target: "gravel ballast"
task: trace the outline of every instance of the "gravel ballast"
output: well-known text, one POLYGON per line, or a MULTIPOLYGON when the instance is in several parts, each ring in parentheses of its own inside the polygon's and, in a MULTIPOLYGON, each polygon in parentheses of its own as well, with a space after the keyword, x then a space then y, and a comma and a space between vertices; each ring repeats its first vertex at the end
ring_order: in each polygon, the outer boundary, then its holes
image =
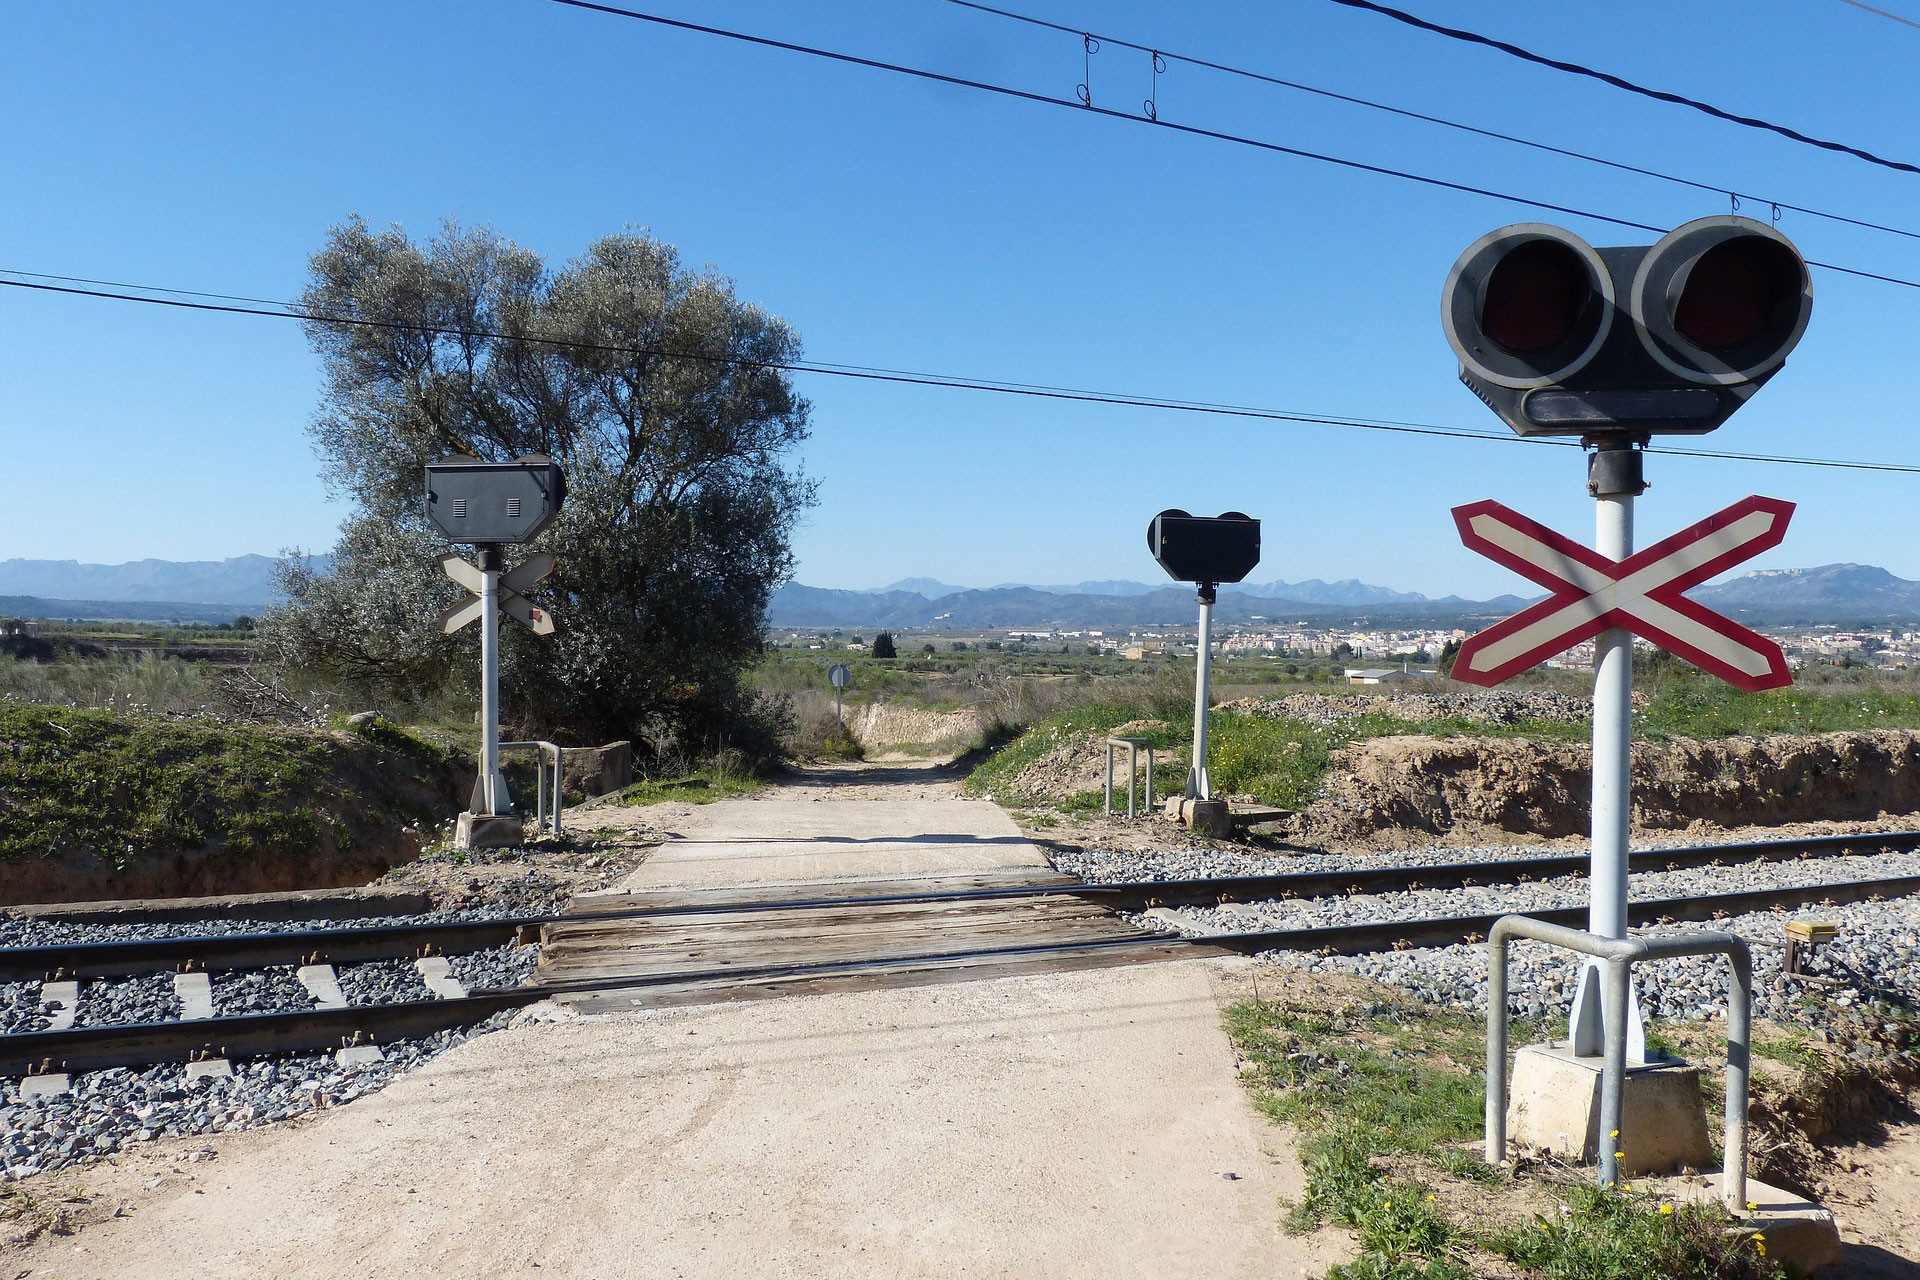
MULTIPOLYGON (((1914 944, 1920 927, 1920 898, 1752 913, 1699 925, 1656 926, 1636 932, 1658 935, 1707 930, 1732 932, 1752 944, 1755 975, 1754 1014, 1785 1021, 1793 1016, 1793 1002, 1814 995, 1842 1007, 1863 1005, 1869 997, 1888 993, 1906 1000, 1920 987, 1920 949, 1914 944), (1840 979, 1841 985, 1828 991, 1784 978, 1784 926, 1796 917, 1838 924, 1841 937, 1817 951, 1801 968, 1810 975, 1840 979)), ((1295 952, 1267 952, 1261 958, 1296 970, 1350 974, 1401 987, 1428 1004, 1485 1013, 1488 968, 1486 945, 1462 945, 1355 956, 1320 956, 1295 952)), ((1687 957, 1636 967, 1636 979, 1643 1011, 1652 1018, 1724 1018, 1730 977, 1726 960, 1719 957, 1687 957)), ((1579 962, 1541 944, 1523 940, 1511 945, 1509 965, 1509 1013, 1526 1018, 1566 1012, 1579 962)))
POLYGON ((21 1100, 15 1080, 0 1081, 0 1169, 9 1180, 27 1178, 153 1140, 232 1131, 287 1120, 375 1092, 396 1077, 470 1037, 504 1026, 510 1014, 502 1013, 476 1026, 383 1046, 384 1061, 351 1068, 339 1066, 331 1054, 305 1055, 234 1064, 234 1076, 188 1080, 178 1065, 91 1072, 75 1077, 71 1093, 21 1100))
POLYGON ((305 932, 317 929, 349 929, 510 919, 526 913, 496 906, 405 915, 318 921, 225 919, 183 922, 136 923, 81 923, 52 919, 0 918, 0 947, 60 946, 78 943, 164 939, 169 938, 305 932))
MULTIPOLYGON (((396 1076, 473 1034, 506 1024, 503 1014, 471 1028, 385 1045, 383 1062, 343 1068, 330 1053, 233 1062, 234 1076, 189 1080, 179 1064, 89 1072, 72 1077, 70 1093, 22 1100, 16 1080, 0 1081, 0 1177, 19 1179, 111 1153, 141 1142, 271 1124, 377 1091, 396 1076)), ((506 918, 519 912, 493 907, 408 916, 322 922, 229 920, 143 924, 104 924, 24 919, 0 920, 0 946, 55 946, 75 943, 298 932, 316 928, 357 928, 506 918)), ((81 982, 76 1028, 177 1020, 181 1011, 171 972, 81 982)), ((216 1017, 309 1011, 316 1002, 289 965, 255 970, 216 971, 209 974, 216 1017)), ((435 1000, 410 959, 341 964, 335 968, 342 990, 353 1005, 435 1000)), ((537 964, 538 948, 508 944, 450 958, 453 974, 470 989, 521 986, 537 964)), ((48 1024, 39 982, 0 983, 0 1034, 45 1030, 48 1024)))
MULTIPOLYGON (((1886 901, 1809 905, 1636 931, 1654 934, 1710 930, 1735 932, 1754 946, 1756 1016, 1785 1017, 1793 1000, 1807 996, 1814 988, 1782 979, 1785 924, 1792 919, 1817 919, 1839 925, 1840 938, 1817 952, 1804 971, 1843 980, 1826 998, 1845 1008, 1880 992, 1910 995, 1920 988, 1920 896, 1886 901)), ((1182 907, 1174 918, 1188 935, 1273 931, 1470 915, 1518 913, 1587 905, 1590 891, 1585 876, 1566 876, 1527 883, 1182 907)), ((1920 852, 1871 852, 1797 860, 1633 873, 1630 888, 1636 902, 1920 875, 1920 852)), ((1484 943, 1347 956, 1271 950, 1260 958, 1293 969, 1360 976, 1403 988, 1427 1003, 1484 1013, 1488 957, 1484 943)), ((1054 854, 1058 867, 1095 881, 1151 880, 1200 875, 1272 874, 1276 860, 1204 851, 1080 851, 1054 854)), ((1696 1018, 1725 1016, 1729 970, 1723 958, 1693 957, 1645 966, 1637 979, 1645 1012, 1652 1017, 1696 1018)), ((1510 948, 1510 1013, 1531 1018, 1565 1011, 1580 963, 1541 944, 1520 940, 1510 948)), ((1514 857, 1511 847, 1440 848, 1388 855, 1304 855, 1278 864, 1286 870, 1341 870, 1368 866, 1496 863, 1514 857)), ((1145 928, 1170 928, 1165 915, 1130 917, 1145 928)))

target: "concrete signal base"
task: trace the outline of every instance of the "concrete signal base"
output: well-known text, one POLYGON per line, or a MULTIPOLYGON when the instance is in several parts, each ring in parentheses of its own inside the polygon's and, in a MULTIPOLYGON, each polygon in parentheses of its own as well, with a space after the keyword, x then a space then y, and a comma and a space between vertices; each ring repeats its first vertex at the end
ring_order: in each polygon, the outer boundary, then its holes
POLYGON ((1223 799, 1203 799, 1175 796, 1164 802, 1167 819, 1188 826, 1204 835, 1219 839, 1231 838, 1232 832, 1232 819, 1227 802, 1223 799))
POLYGON ((526 843, 525 824, 519 817, 486 815, 464 812, 459 815, 453 840, 454 846, 461 849, 514 847, 526 843))
MULTIPOLYGON (((1746 1202, 1753 1207, 1736 1211, 1736 1232, 1762 1235, 1768 1260, 1779 1263, 1792 1276, 1834 1275, 1843 1262, 1843 1246, 1832 1212, 1794 1193, 1748 1178, 1745 1184, 1746 1202)), ((1676 1179, 1652 1189, 1679 1202, 1721 1203, 1721 1175, 1716 1173, 1676 1179)))
POLYGON ((1597 1162, 1602 1141, 1615 1141, 1622 1175, 1665 1174, 1709 1168, 1713 1159, 1698 1068, 1679 1063, 1629 1065, 1625 1079, 1620 1139, 1599 1132, 1603 1059, 1575 1056, 1568 1047, 1530 1044, 1515 1054, 1507 1122, 1508 1141, 1549 1152, 1571 1162, 1597 1162))

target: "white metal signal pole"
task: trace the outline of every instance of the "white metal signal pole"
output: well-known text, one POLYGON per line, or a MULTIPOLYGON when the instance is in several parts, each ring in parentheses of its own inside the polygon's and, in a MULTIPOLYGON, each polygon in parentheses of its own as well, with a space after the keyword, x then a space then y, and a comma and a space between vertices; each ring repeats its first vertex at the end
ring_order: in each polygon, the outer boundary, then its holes
POLYGON ((1198 625, 1193 755, 1185 790, 1186 797, 1211 800, 1210 781, 1207 770, 1207 742, 1210 668, 1210 629, 1211 609, 1216 599, 1215 583, 1198 583, 1199 620, 1198 625))
MULTIPOLYGON (((1617 627, 1604 630, 1595 641, 1592 745, 1590 931, 1605 938, 1626 938, 1628 931, 1628 866, 1631 808, 1631 753, 1632 631, 1617 627)), ((1633 553, 1633 501, 1644 489, 1641 449, 1625 442, 1606 441, 1591 455, 1589 488, 1596 500, 1596 551, 1617 563, 1633 553)), ((1609 1032, 1623 1033, 1604 1026, 1603 970, 1591 960, 1583 966, 1574 1001, 1570 1029, 1575 1054, 1601 1055, 1609 1032)), ((1644 1031, 1636 993, 1630 992, 1625 1034, 1629 1061, 1645 1061, 1644 1031)))
POLYGON ((478 547, 482 575, 481 614, 482 685, 481 689, 482 741, 479 775, 471 808, 472 813, 494 816, 511 815, 511 802, 499 764, 499 583, 504 563, 504 553, 498 544, 488 544, 478 547))

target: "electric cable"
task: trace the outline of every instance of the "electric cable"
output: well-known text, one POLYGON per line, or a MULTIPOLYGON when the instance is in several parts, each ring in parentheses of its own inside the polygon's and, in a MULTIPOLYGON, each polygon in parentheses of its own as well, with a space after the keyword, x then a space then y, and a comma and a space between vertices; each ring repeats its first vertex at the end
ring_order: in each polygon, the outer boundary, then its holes
POLYGON ((1624 78, 1583 65, 1547 57, 1504 41, 1462 29, 1444 26, 1372 0, 1331 0, 1336 4, 1381 15, 1424 31, 1496 50, 1521 60, 1569 74, 1594 79, 1615 88, 1658 101, 1685 106, 1721 120, 1772 133, 1801 144, 1854 157, 1878 166, 1902 172, 1920 174, 1920 166, 1882 157, 1852 145, 1815 138, 1779 124, 1734 113, 1702 101, 1636 84, 1624 78))
MULTIPOLYGON (((1553 437, 1522 437, 1508 432, 1393 419, 1315 413, 975 377, 803 360, 783 361, 654 347, 587 342, 574 339, 370 317, 330 315, 263 299, 0 268, 0 276, 29 276, 28 280, 0 278, 0 286, 64 295, 146 304, 175 309, 417 333, 458 338, 515 341, 600 353, 678 358, 697 362, 897 384, 987 392, 1022 397, 1354 429, 1406 435, 1579 448, 1578 440, 1553 437), (147 296, 129 290, 172 295, 163 297, 147 296)), ((1669 455, 1872 472, 1920 475, 1920 465, 1658 446, 1647 451, 1669 455)))
MULTIPOLYGON (((1106 108, 1080 101, 888 62, 586 0, 550 0, 555 4, 820 58, 1035 103, 1066 108, 1111 119, 1162 128, 1187 135, 1202 137, 1453 191, 1586 218, 1611 225, 1663 235, 1669 228, 1621 217, 1308 150, 1236 134, 1106 108)), ((1809 259, 1807 265, 1842 274, 1920 290, 1920 281, 1809 259)))
POLYGON ((1842 2, 1856 8, 1909 27, 1920 29, 1920 22, 1910 18, 1864 3, 1860 0, 1842 0, 1842 2))
POLYGON ((1082 31, 1069 26, 973 0, 945 0, 956 6, 1082 39, 1090 36, 1101 45, 1111 45, 1266 85, 1283 88, 1469 134, 1726 197, 1751 201, 1816 218, 1920 241, 1920 231, 1878 223, 1657 170, 1373 100, 1153 46, 1096 31, 1082 31))
POLYGON ((1440 188, 1594 220, 1631 229, 1662 233, 1666 230, 1653 225, 1550 202, 1245 136, 1128 113, 1081 101, 900 64, 586 0, 550 0, 564 6, 815 57, 1040 104, 1066 108, 1107 118, 1157 126, 1184 134, 1217 140, 1440 188))

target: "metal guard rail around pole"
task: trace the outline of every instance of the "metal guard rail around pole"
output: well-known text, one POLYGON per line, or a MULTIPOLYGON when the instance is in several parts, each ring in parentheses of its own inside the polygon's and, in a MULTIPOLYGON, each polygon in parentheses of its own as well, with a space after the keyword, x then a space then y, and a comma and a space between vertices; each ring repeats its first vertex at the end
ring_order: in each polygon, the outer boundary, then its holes
POLYGON ((1110 816, 1113 812, 1113 778, 1116 747, 1125 747, 1128 753, 1129 781, 1127 799, 1127 818, 1135 818, 1135 802, 1138 780, 1138 753, 1143 746, 1147 752, 1145 808, 1151 813, 1154 801, 1154 748, 1149 739, 1111 736, 1106 739, 1106 767, 1104 813, 1110 816))
POLYGON ((563 802, 561 793, 563 750, 558 744, 544 741, 500 742, 497 747, 502 751, 513 749, 535 749, 541 757, 541 767, 537 768, 536 830, 544 828, 557 838, 561 833, 561 814, 563 802), (547 762, 551 762, 551 811, 548 805, 549 788, 547 762))
POLYGON ((1721 932, 1613 939, 1520 916, 1504 916, 1493 924, 1488 937, 1489 957, 1486 1140, 1485 1161, 1495 1165, 1506 1158, 1507 961, 1509 940, 1519 936, 1594 957, 1606 964, 1606 1039, 1602 1081, 1598 1181, 1605 1187, 1619 1182, 1617 1143, 1613 1137, 1621 1128, 1626 1068, 1625 1028, 1631 966, 1644 960, 1725 953, 1731 963, 1722 1195, 1727 1208, 1737 1211, 1745 1201, 1752 978, 1751 949, 1741 937, 1721 932))

